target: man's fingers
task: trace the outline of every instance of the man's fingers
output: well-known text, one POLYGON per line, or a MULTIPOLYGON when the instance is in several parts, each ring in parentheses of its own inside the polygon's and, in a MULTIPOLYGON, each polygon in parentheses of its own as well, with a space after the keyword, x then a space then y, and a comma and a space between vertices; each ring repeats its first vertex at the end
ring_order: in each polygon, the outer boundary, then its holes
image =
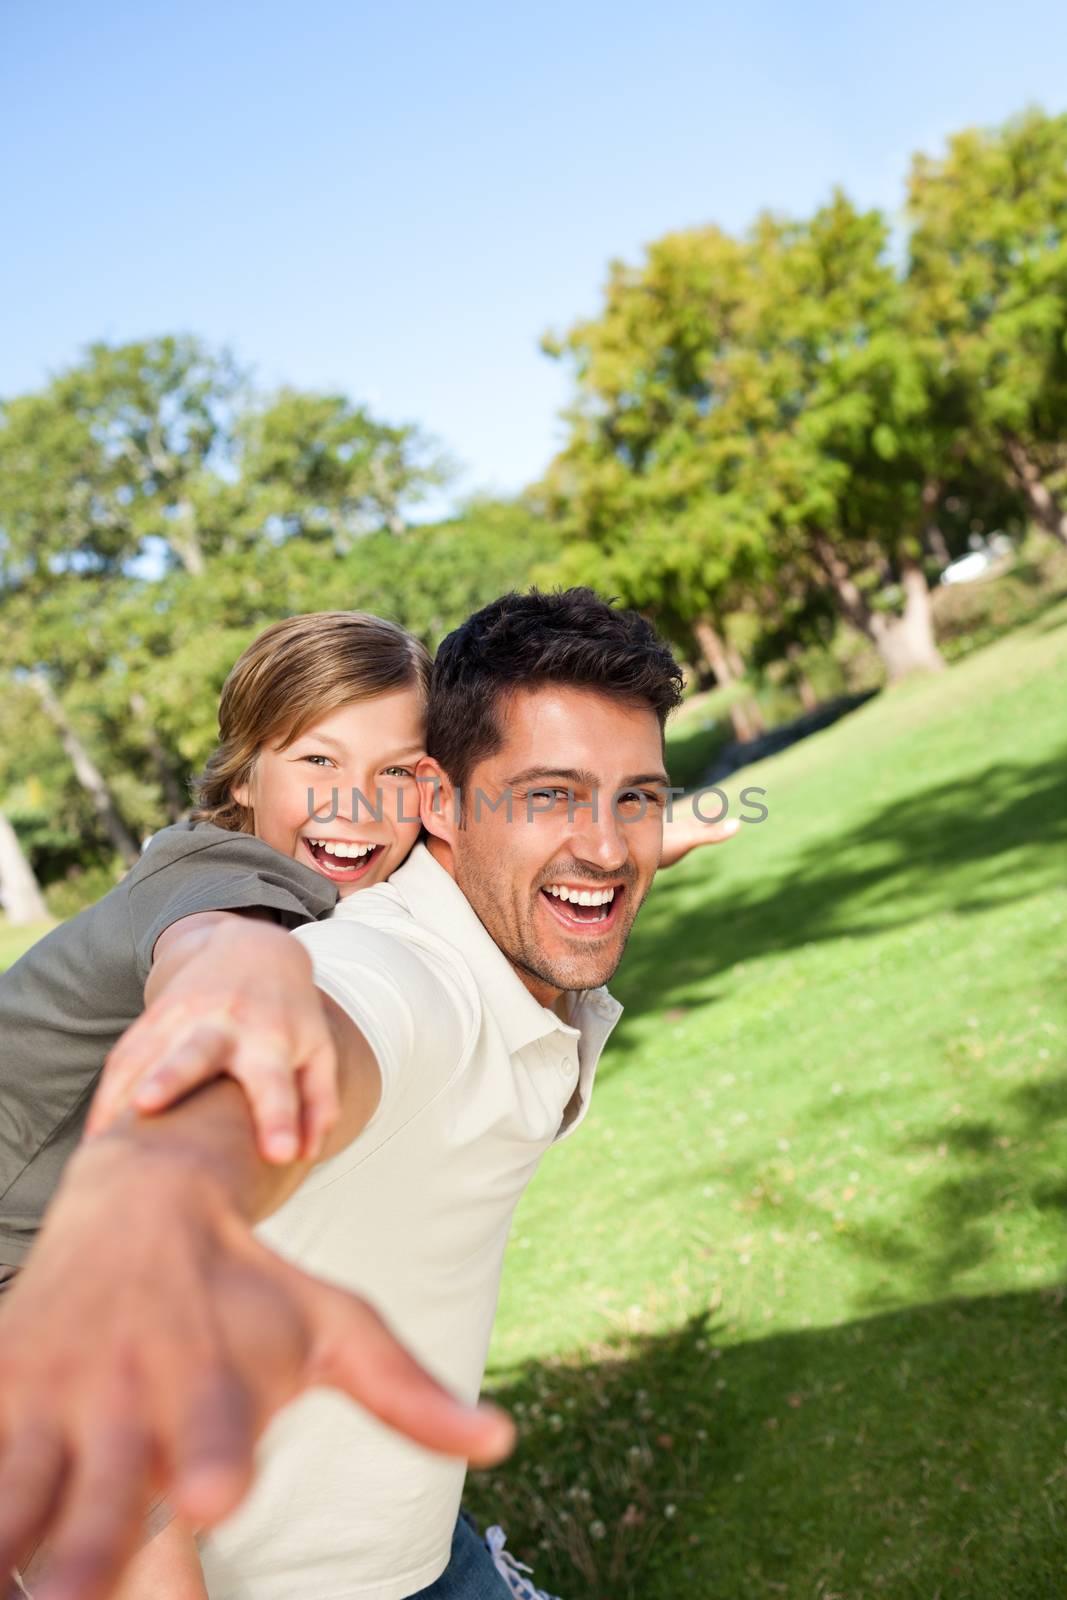
POLYGON ((0 1574, 24 1563, 50 1518, 60 1493, 65 1466, 65 1452, 60 1438, 48 1429, 28 1427, 11 1435, 0 1463, 0 1574))
POLYGON ((138 1545, 142 1510, 149 1497, 152 1451, 147 1434, 135 1427, 96 1428, 85 1446, 85 1458, 71 1484, 68 1499, 41 1582, 35 1588, 35 1600, 102 1600, 111 1592, 124 1565, 138 1545))
POLYGON ((707 825, 710 843, 722 843, 735 835, 739 830, 741 825, 739 819, 728 818, 707 825))
POLYGON ((515 1441, 515 1427, 508 1415, 492 1405, 469 1405, 457 1399, 408 1353, 378 1314, 357 1296, 305 1277, 305 1299, 315 1344, 314 1379, 340 1389, 389 1426, 430 1450, 466 1458, 477 1465, 493 1465, 510 1453, 515 1441))
POLYGON ((227 1030, 213 1023, 200 1023, 181 1043, 166 1049, 136 1087, 132 1096, 135 1107, 145 1112, 158 1111, 174 1103, 195 1087, 219 1075, 224 1054, 231 1043, 231 1036, 227 1030))
POLYGON ((236 1507, 249 1488, 253 1473, 254 1427, 252 1409, 247 1392, 235 1375, 223 1369, 200 1377, 195 1390, 183 1406, 176 1437, 169 1446, 171 1484, 167 1495, 174 1509, 194 1525, 212 1526, 236 1507))

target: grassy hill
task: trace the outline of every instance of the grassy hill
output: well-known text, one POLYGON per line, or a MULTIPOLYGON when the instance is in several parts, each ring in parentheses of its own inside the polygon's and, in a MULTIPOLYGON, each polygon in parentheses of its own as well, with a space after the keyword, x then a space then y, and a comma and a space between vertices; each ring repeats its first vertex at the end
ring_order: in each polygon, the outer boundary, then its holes
POLYGON ((1067 604, 1060 604, 939 676, 880 695, 843 721, 727 782, 730 799, 759 784, 769 818, 664 875, 649 899, 614 987, 627 1009, 603 1062, 592 1113, 579 1134, 547 1159, 517 1215, 492 1358, 491 1384, 526 1424, 516 1460, 472 1489, 476 1511, 503 1524, 541 1582, 571 1600, 765 1600, 995 1599, 1062 1595, 1067 1544, 1067 993, 1067 604))
MULTIPOLYGON (((565 1600, 1044 1600, 1064 1594, 1067 1541, 1067 961, 1067 603, 1060 600, 935 678, 880 695, 841 722, 726 782, 733 804, 747 786, 762 786, 769 818, 664 875, 647 903, 614 988, 627 1008, 602 1064, 593 1111, 580 1133, 546 1160, 516 1219, 492 1358, 491 1385, 523 1422, 523 1443, 512 1464, 471 1484, 472 1509, 507 1528, 511 1544, 565 1600)), ((31 934, 6 929, 0 959, 12 960, 31 934)))

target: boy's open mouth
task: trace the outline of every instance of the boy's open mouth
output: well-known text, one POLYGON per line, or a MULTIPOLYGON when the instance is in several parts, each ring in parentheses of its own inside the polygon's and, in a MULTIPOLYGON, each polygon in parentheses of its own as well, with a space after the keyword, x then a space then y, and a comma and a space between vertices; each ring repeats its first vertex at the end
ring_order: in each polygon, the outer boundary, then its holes
POLYGON ((317 870, 338 882, 354 882, 366 875, 382 852, 383 847, 370 845, 365 842, 352 842, 328 839, 312 839, 305 837, 301 841, 317 870))
POLYGON ((599 936, 611 931, 619 915, 619 909, 625 893, 625 885, 600 886, 551 883, 540 889, 540 897, 545 903, 548 913, 570 933, 580 932, 584 936, 599 936))

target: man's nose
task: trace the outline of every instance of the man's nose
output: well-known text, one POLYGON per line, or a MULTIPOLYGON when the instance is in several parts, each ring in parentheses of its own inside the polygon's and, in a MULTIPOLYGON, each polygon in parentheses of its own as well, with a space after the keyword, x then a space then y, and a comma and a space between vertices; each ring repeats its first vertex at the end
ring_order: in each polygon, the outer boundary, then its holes
POLYGON ((576 856, 606 872, 618 871, 629 858, 629 844, 623 823, 616 815, 609 797, 600 796, 595 813, 588 809, 576 808, 570 843, 576 856))

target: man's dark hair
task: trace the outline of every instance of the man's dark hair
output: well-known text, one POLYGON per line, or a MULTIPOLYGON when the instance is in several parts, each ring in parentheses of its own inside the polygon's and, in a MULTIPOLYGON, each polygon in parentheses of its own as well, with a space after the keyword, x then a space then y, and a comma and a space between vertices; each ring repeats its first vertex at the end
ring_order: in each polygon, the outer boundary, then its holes
POLYGON ((456 786, 464 787, 474 766, 501 747, 506 703, 516 691, 554 685, 588 689, 627 704, 647 706, 655 712, 662 730, 668 714, 681 700, 682 673, 671 652, 646 619, 633 610, 619 608, 589 588, 575 587, 560 591, 509 592, 472 615, 441 642, 434 661, 429 702, 427 748, 456 786))

